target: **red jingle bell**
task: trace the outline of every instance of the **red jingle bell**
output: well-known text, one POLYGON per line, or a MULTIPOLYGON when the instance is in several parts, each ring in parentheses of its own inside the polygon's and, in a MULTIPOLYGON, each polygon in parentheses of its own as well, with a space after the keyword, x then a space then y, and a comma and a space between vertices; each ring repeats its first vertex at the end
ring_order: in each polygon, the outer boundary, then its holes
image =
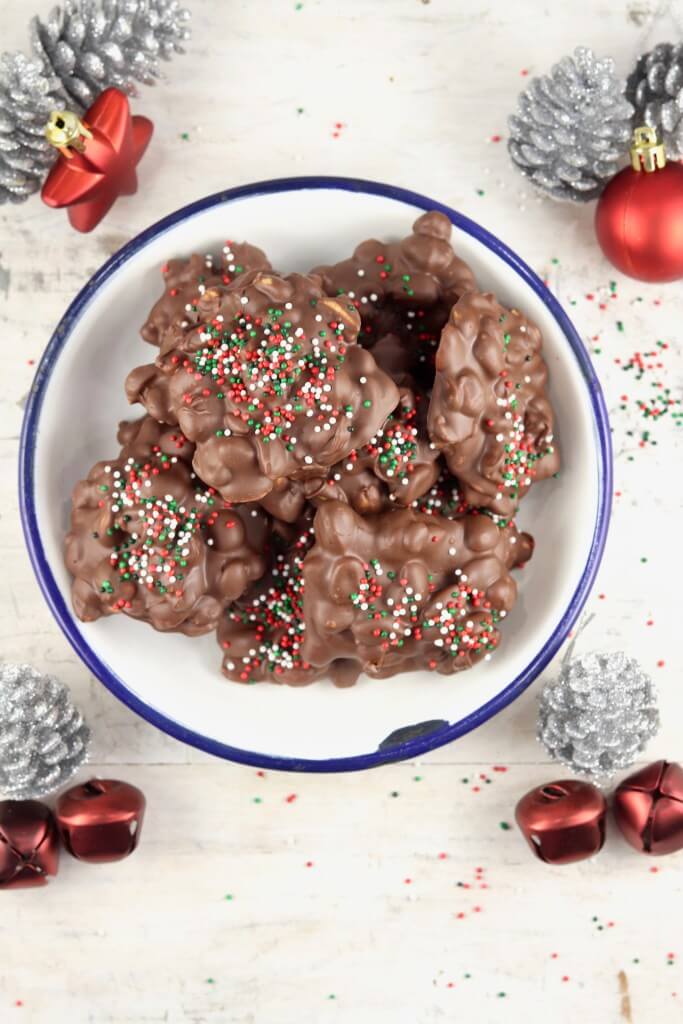
POLYGON ((598 201, 595 216, 596 236, 605 256, 617 269, 630 276, 648 282, 669 282, 683 277, 683 165, 675 162, 666 162, 663 145, 657 143, 656 133, 650 128, 635 128, 631 152, 631 165, 620 172, 609 182, 598 201))
POLYGON ((529 792, 518 802, 515 813, 517 822, 532 851, 542 861, 553 864, 564 864, 588 858, 599 852, 605 841, 606 800, 598 788, 589 783, 575 780, 562 780, 537 787, 529 792))
POLYGON ((654 855, 663 855, 673 853, 683 848, 683 768, 678 764, 660 760, 631 775, 618 786, 614 798, 614 812, 617 823, 626 840, 637 850, 654 855))
POLYGON ((124 858, 134 851, 139 841, 145 807, 145 798, 140 790, 126 782, 104 779, 95 779, 73 787, 59 797, 56 809, 58 824, 65 847, 77 859, 93 863, 116 861, 124 858))
POLYGON ((0 888, 15 888, 46 885, 49 875, 57 875, 59 854, 59 836, 53 815, 43 803, 32 800, 5 800, 0 803, 0 888))
POLYGON ((137 192, 136 166, 143 156, 153 131, 152 121, 142 116, 131 117, 128 97, 118 89, 108 88, 102 92, 80 120, 72 111, 53 111, 45 131, 48 141, 62 153, 49 173, 42 188, 41 197, 47 205, 58 208, 68 207, 69 220, 74 228, 82 232, 89 232, 100 222, 119 196, 137 192))

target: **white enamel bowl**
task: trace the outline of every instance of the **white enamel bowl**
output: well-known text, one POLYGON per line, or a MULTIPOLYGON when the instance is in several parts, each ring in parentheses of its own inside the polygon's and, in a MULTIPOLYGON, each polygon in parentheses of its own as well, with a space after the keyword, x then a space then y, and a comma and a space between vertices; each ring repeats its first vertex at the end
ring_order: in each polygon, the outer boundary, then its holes
POLYGON ((585 349, 563 310, 535 274, 502 243, 467 218, 428 198, 385 185, 346 179, 312 178, 274 181, 230 190, 192 204, 159 222, 128 243, 97 272, 70 306, 43 355, 26 412, 22 441, 20 481, 23 523, 31 560, 45 596, 63 631, 89 669, 133 710, 177 738, 223 757, 265 767, 315 771, 357 769, 423 753, 478 726, 518 696, 556 652, 586 600, 604 547, 612 488, 608 421, 601 392, 585 349), (302 689, 270 685, 242 686, 226 681, 219 672, 220 655, 214 636, 197 639, 156 633, 148 625, 117 616, 82 625, 72 613, 62 551, 72 486, 99 459, 116 454, 116 423, 138 413, 126 404, 122 381, 134 365, 151 360, 152 352, 137 332, 161 286, 159 267, 170 257, 219 249, 225 238, 246 239, 264 248, 276 267, 302 271, 344 257, 364 237, 396 238, 407 234, 414 219, 427 209, 442 209, 454 223, 454 247, 471 265, 482 287, 495 291, 504 304, 518 306, 542 328, 563 463, 560 476, 533 489, 523 504, 518 522, 536 537, 536 550, 520 581, 520 600, 505 624, 502 645, 490 661, 453 677, 417 672, 378 682, 363 677, 355 687, 341 691, 324 681, 302 689))

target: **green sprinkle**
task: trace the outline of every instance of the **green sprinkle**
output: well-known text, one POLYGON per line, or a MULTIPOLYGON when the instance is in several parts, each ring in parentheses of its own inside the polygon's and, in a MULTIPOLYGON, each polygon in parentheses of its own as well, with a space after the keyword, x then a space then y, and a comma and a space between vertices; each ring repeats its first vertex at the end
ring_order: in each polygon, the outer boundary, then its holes
POLYGON ((180 134, 180 138, 184 141, 189 141, 190 137, 188 132, 183 132, 180 134))
POLYGON ((254 797, 256 798, 253 798, 253 803, 258 804, 262 803, 262 798, 258 797, 254 797))
POLYGON ((618 331, 623 332, 624 330, 624 326, 623 322, 619 320, 616 324, 618 331))
POLYGON ((399 796, 399 792, 397 791, 391 791, 390 796, 394 798, 395 798, 399 796))
POLYGON ((476 189, 476 194, 479 196, 483 196, 485 195, 485 191, 482 189, 476 189))
POLYGON ((229 893, 224 896, 224 900, 227 901, 232 901, 233 899, 233 894, 229 893))
POLYGON ((372 405, 372 401, 368 399, 365 399, 363 403, 363 407, 366 408, 370 408, 372 405))
POLYGON ((507 822, 502 820, 499 824, 500 829, 504 831, 507 831, 511 829, 511 825, 507 822))

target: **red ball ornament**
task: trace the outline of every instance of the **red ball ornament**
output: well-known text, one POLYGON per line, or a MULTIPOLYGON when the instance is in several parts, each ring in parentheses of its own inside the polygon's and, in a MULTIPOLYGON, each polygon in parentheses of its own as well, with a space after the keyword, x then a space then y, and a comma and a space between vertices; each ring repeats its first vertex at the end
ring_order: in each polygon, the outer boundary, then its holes
POLYGON ((59 854, 59 836, 53 815, 43 803, 32 800, 5 800, 0 803, 0 888, 16 888, 47 885, 48 875, 57 875, 59 854))
POLYGON ((153 122, 142 116, 131 116, 128 98, 119 89, 109 88, 101 93, 81 120, 70 111, 54 111, 46 128, 46 137, 62 154, 50 171, 42 188, 41 197, 48 206, 59 208, 67 206, 69 219, 75 229, 82 232, 90 232, 106 214, 119 196, 137 192, 136 166, 145 152, 153 131, 153 122))
POLYGON ((619 785, 614 796, 614 812, 617 823, 627 841, 637 850, 654 855, 664 855, 683 849, 683 768, 678 764, 660 760, 633 774, 619 785))
POLYGON ((598 241, 605 256, 617 269, 630 276, 648 282, 669 282, 683 277, 683 165, 673 162, 667 164, 663 146, 657 144, 655 131, 648 128, 636 128, 631 152, 631 166, 618 173, 608 184, 599 198, 595 215, 595 228, 598 241))
POLYGON ((598 788, 589 783, 575 780, 562 780, 537 787, 526 794, 518 803, 515 812, 517 822, 534 855, 546 863, 565 864, 585 859, 594 855, 603 847, 605 836, 606 800, 598 788))
POLYGON ((125 782, 105 779, 94 779, 84 784, 74 786, 58 798, 56 810, 59 827, 65 847, 77 859, 90 862, 108 862, 123 859, 133 852, 139 841, 145 807, 145 797, 139 789, 125 782))

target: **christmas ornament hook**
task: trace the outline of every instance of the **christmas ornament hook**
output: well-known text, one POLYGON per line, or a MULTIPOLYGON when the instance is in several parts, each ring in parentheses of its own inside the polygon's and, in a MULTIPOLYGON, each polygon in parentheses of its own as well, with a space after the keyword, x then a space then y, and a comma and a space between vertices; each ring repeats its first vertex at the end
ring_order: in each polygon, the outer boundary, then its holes
POLYGON ((70 159, 73 155, 71 149, 84 153, 85 147, 84 138, 92 139, 92 134, 87 126, 75 113, 65 110, 55 110, 50 113, 44 132, 49 143, 57 149, 65 157, 70 159))
POLYGON ((647 126, 639 126, 633 130, 633 140, 630 149, 631 164, 634 170, 639 171, 644 170, 647 174, 662 168, 666 165, 665 149, 663 143, 658 143, 656 130, 647 126))

